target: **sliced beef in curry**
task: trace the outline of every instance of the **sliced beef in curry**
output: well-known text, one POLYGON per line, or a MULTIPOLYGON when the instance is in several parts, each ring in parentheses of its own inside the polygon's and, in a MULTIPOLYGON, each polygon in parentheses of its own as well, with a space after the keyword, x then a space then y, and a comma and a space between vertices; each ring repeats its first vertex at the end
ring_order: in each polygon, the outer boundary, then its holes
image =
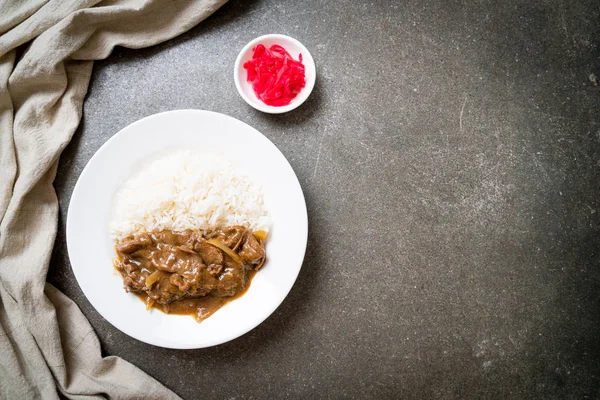
POLYGON ((166 312, 193 315, 199 320, 206 318, 227 302, 242 295, 247 288, 255 272, 263 266, 266 259, 264 243, 264 232, 252 232, 241 226, 232 226, 204 233, 189 230, 185 231, 164 231, 139 234, 119 241, 116 246, 117 256, 115 266, 122 275, 126 291, 135 293, 146 302, 148 308, 159 306, 166 312))

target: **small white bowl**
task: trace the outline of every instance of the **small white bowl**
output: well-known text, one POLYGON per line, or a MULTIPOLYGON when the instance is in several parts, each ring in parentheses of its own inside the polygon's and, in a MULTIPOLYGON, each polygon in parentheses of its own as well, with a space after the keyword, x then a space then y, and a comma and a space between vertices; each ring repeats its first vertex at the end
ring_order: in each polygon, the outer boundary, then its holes
POLYGON ((244 47, 239 54, 235 62, 234 69, 234 81, 237 89, 241 97, 251 106, 260 111, 275 114, 287 112, 292 110, 298 107, 308 98, 312 91, 316 80, 316 69, 314 61, 310 53, 305 46, 295 39, 285 35, 275 34, 267 34, 259 37, 253 40, 244 47), (247 81, 247 72, 242 65, 253 57, 253 49, 257 44, 262 44, 267 48, 274 44, 277 44, 285 48, 294 59, 299 60, 299 54, 302 54, 302 62, 305 67, 305 75, 306 85, 288 105, 282 106, 269 106, 262 102, 256 95, 253 90, 251 83, 247 81))

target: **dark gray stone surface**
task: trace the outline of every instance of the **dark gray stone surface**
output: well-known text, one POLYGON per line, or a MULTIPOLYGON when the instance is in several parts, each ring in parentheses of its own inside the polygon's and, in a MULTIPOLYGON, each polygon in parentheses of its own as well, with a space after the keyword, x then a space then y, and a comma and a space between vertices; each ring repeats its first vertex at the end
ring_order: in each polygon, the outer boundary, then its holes
POLYGON ((107 60, 96 63, 81 127, 62 158, 56 183, 61 206, 61 219, 49 280, 76 301, 97 331, 105 353, 126 358, 187 399, 202 398, 598 398, 600 394, 600 254, 599 250, 600 140, 600 93, 589 74, 600 75, 600 8, 597 0, 502 1, 408 1, 286 1, 232 1, 194 30, 165 44, 144 50, 117 49, 107 60), (235 341, 212 348, 190 351, 163 350, 131 339, 106 322, 85 299, 70 269, 65 243, 64 224, 71 192, 84 165, 107 139, 128 124, 155 112, 185 108, 207 109, 231 115, 257 128, 279 147, 296 171, 306 197, 310 222, 308 251, 299 279, 283 305, 261 326, 235 341), (250 40, 264 33, 284 33, 297 38, 309 48, 317 63, 318 83, 309 101, 294 112, 276 117, 250 109, 237 94, 232 79, 233 63, 239 50, 250 40))

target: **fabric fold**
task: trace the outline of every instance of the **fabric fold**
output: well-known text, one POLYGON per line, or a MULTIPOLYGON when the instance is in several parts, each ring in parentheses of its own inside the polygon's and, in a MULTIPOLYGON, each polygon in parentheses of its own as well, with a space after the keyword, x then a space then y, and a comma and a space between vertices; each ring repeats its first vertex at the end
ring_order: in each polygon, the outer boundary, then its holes
POLYGON ((58 203, 52 183, 55 177, 59 156, 71 139, 80 121, 94 60, 106 58, 116 45, 140 49, 168 40, 188 30, 213 13, 226 0, 117 0, 105 1, 83 0, 73 1, 10 1, 1 6, 0 39, 0 398, 58 398, 58 394, 73 399, 106 397, 119 399, 132 398, 158 399, 177 398, 175 394, 134 366, 117 357, 102 357, 98 338, 77 305, 45 281, 57 227, 58 203))

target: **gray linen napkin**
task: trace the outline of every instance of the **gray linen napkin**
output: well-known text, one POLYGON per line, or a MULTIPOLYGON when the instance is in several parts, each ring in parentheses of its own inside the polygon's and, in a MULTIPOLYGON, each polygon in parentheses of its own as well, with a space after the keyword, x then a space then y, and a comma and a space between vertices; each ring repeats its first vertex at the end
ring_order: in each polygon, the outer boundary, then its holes
POLYGON ((132 398, 154 399, 177 398, 174 394, 139 369, 117 357, 102 358, 98 339, 88 321, 73 302, 45 281, 57 227, 58 203, 52 183, 55 177, 59 156, 78 126, 94 60, 106 58, 116 45, 132 48, 151 46, 174 37, 188 30, 214 12, 227 0, 5 0, 0 3, 0 397, 5 399, 58 398, 59 393, 67 398, 80 399, 108 397, 117 399, 132 398))

